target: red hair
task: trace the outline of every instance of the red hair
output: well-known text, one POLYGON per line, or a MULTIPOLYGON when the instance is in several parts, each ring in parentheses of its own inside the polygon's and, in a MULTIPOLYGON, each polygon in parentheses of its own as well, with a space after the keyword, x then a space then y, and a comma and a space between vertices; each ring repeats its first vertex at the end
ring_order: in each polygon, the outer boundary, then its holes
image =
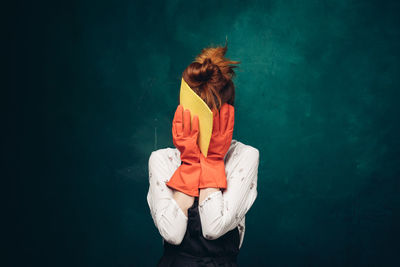
POLYGON ((232 61, 225 57, 227 50, 227 43, 224 47, 220 46, 203 48, 200 54, 196 56, 195 60, 183 71, 182 77, 186 82, 207 104, 211 110, 218 109, 225 103, 232 105, 234 105, 235 93, 235 87, 232 80, 235 75, 234 68, 238 67, 231 64, 239 64, 241 61, 232 61))

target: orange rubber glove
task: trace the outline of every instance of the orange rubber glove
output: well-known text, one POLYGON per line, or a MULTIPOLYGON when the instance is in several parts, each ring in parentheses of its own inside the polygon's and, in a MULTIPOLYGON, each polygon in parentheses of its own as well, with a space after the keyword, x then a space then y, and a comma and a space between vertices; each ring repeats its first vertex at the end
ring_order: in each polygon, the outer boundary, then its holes
POLYGON ((223 189, 227 189, 227 183, 225 169, 224 158, 231 145, 234 125, 234 107, 226 103, 222 105, 222 106, 219 112, 217 110, 213 111, 213 127, 211 139, 206 159, 202 153, 200 156, 201 170, 202 170, 199 184, 199 188, 206 188, 210 187, 223 189))
POLYGON ((191 125, 191 117, 189 109, 184 110, 182 105, 178 105, 174 116, 172 128, 173 143, 177 149, 181 152, 181 165, 176 170, 170 179, 166 184, 167 186, 191 196, 199 196, 198 186, 201 172, 200 159, 200 155, 201 153, 197 143, 199 132, 199 123, 198 116, 193 116, 192 128, 191 125))

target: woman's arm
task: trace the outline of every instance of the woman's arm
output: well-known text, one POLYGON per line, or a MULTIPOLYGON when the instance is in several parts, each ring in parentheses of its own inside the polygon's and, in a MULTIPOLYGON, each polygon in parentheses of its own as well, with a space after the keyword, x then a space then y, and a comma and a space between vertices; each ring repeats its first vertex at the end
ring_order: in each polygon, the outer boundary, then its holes
POLYGON ((218 188, 202 188, 201 190, 200 188, 199 199, 199 203, 202 203, 203 201, 204 200, 210 195, 215 192, 220 191, 220 189, 218 188))
POLYGON ((187 226, 187 209, 193 204, 194 198, 178 191, 172 190, 165 184, 174 172, 174 168, 171 167, 171 161, 162 157, 161 151, 154 151, 150 156, 148 164, 149 172, 149 190, 147 196, 147 200, 151 213, 154 222, 162 237, 171 244, 179 245, 183 241, 187 226))
POLYGON ((173 191, 173 198, 178 204, 185 215, 187 218, 188 214, 188 209, 193 205, 194 201, 194 197, 181 192, 177 190, 172 189, 173 191))
POLYGON ((238 226, 239 223, 253 204, 257 196, 257 182, 259 159, 259 152, 256 148, 249 146, 241 146, 239 151, 235 151, 233 157, 226 167, 227 171, 228 187, 223 193, 218 189, 211 190, 210 188, 200 190, 200 196, 204 195, 202 201, 199 202, 199 212, 202 226, 203 236, 208 239, 216 239, 238 226), (207 197, 204 197, 207 193, 207 197))

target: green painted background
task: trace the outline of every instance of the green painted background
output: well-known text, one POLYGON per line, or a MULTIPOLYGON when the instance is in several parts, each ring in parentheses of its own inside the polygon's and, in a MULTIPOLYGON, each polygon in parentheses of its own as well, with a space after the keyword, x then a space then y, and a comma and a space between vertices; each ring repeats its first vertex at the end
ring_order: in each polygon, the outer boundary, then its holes
MULTIPOLYGON (((8 243, 14 252, 8 255, 11 265, 64 266, 154 266, 162 252, 161 238, 153 224, 146 201, 148 187, 147 166, 150 153, 156 149, 172 147, 171 123, 177 103, 181 73, 204 46, 223 43, 228 35, 228 57, 242 62, 236 76, 236 116, 234 138, 260 150, 260 164, 258 182, 258 197, 246 217, 246 233, 239 259, 240 266, 399 266, 400 209, 399 76, 400 21, 398 1, 160 1, 101 1, 15 3, 16 17, 9 16, 12 22, 7 38, 15 38, 17 54, 9 68, 16 71, 10 79, 17 89, 12 95, 14 113, 17 119, 7 121, 21 136, 15 145, 30 159, 18 170, 17 193, 9 199, 18 236, 8 243)), ((18 161, 18 153, 9 154, 18 161)))

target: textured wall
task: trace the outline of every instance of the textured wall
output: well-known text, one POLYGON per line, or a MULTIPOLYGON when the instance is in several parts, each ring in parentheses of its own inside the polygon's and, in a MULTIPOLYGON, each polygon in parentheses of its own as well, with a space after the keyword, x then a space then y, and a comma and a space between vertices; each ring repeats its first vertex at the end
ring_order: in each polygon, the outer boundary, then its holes
POLYGON ((161 238, 153 224, 146 201, 148 186, 147 163, 150 153, 155 149, 172 147, 171 123, 177 103, 181 72, 204 47, 211 44, 223 44, 228 35, 228 57, 242 62, 236 76, 236 116, 234 138, 260 149, 259 196, 246 218, 246 234, 240 257, 242 266, 396 266, 400 223, 399 90, 400 6, 397 1, 161 1, 101 1, 58 2, 16 5, 21 20, 12 19, 20 53, 14 66, 27 71, 25 78, 15 77, 16 84, 27 89, 26 105, 16 113, 39 108, 38 117, 32 113, 21 125, 30 128, 33 119, 40 120, 40 132, 21 140, 38 152, 33 153, 29 164, 36 172, 21 184, 16 223, 22 238, 10 244, 18 250, 13 262, 38 263, 42 266, 154 266, 162 252, 161 238))

